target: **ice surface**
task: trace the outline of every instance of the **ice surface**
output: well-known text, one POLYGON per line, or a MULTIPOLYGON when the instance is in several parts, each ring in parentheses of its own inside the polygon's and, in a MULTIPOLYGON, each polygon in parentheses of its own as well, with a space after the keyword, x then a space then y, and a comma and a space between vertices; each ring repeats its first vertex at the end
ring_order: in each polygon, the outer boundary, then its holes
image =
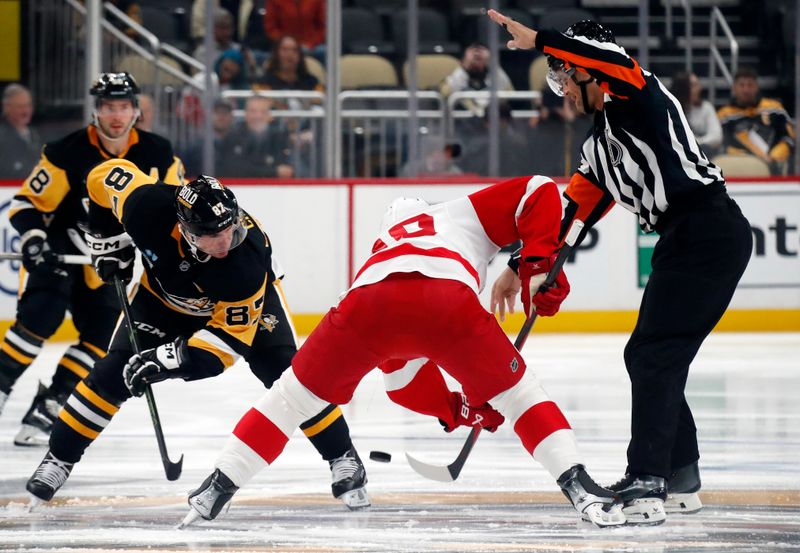
MULTIPOLYGON (((454 459, 468 431, 444 434, 436 421, 402 410, 387 399, 378 371, 365 378, 352 403, 344 408, 355 443, 366 463, 373 508, 363 512, 350 512, 330 496, 329 468, 298 432, 281 457, 236 495, 230 511, 212 522, 183 531, 174 529, 187 510, 185 496, 211 472, 214 459, 237 419, 263 393, 259 383, 243 364, 217 378, 193 383, 167 382, 154 387, 171 458, 185 454, 183 475, 176 483, 165 480, 145 401, 130 400, 85 456, 54 501, 28 513, 24 483, 44 454, 44 449, 14 447, 11 442, 40 378, 47 382, 65 344, 49 346, 17 385, 0 420, 0 551, 312 551, 316 552, 615 551, 641 552, 800 551, 800 334, 714 334, 708 339, 690 372, 688 394, 699 430, 704 508, 698 515, 672 516, 660 527, 599 530, 580 522, 547 473, 523 451, 511 429, 505 426, 494 434, 483 433, 457 482, 446 484, 424 480, 409 468, 402 452, 411 451, 420 459, 445 464, 454 459), (392 453, 392 463, 378 463, 366 459, 371 449, 392 453)), ((525 356, 553 399, 559 403, 575 429, 591 474, 606 485, 618 479, 624 470, 629 421, 629 385, 621 357, 626 335, 550 335, 533 333, 526 346, 525 356)))

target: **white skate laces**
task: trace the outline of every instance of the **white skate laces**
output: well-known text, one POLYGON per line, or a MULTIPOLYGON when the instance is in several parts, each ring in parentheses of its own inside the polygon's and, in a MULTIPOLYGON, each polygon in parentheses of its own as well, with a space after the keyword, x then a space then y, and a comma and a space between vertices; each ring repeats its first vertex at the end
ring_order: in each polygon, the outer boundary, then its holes
POLYGON ((599 527, 609 527, 622 525, 626 523, 626 517, 623 512, 621 502, 614 493, 596 484, 587 473, 582 465, 575 465, 560 476, 557 482, 565 495, 581 515, 583 519, 599 527))
POLYGON ((370 506, 370 501, 365 488, 367 481, 366 472, 355 449, 351 447, 344 455, 329 461, 332 480, 332 492, 335 497, 340 500, 351 510, 363 509, 370 506))

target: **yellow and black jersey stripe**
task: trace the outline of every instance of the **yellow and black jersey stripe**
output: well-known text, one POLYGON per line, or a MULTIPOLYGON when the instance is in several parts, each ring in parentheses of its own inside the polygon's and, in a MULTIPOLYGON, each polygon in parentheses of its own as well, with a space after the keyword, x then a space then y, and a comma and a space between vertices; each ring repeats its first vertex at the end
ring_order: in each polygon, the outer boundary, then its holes
POLYGON ((13 200, 9 216, 12 224, 21 235, 32 229, 46 230, 49 234, 64 232, 66 228, 77 228, 78 224, 86 222, 88 203, 85 181, 86 176, 92 167, 106 160, 123 158, 133 163, 144 172, 169 184, 182 184, 184 173, 182 162, 175 156, 168 140, 148 132, 132 129, 125 149, 117 156, 104 149, 94 126, 90 125, 44 147, 39 162, 32 171, 13 200))

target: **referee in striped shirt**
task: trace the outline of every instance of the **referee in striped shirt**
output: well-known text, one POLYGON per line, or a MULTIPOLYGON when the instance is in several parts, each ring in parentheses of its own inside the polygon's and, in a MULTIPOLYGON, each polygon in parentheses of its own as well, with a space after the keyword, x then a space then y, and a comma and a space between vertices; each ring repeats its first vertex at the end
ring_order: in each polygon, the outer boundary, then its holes
MULTIPOLYGON (((689 367, 701 344, 725 312, 751 255, 752 239, 749 223, 727 193, 721 170, 706 157, 693 135, 680 104, 654 75, 640 67, 615 41, 612 31, 591 20, 577 22, 561 33, 554 30, 535 31, 491 9, 488 16, 513 35, 507 46, 516 49, 536 48, 548 56, 548 83, 557 94, 571 98, 579 112, 594 115, 594 125, 582 147, 581 165, 566 188, 562 236, 575 217, 584 221, 588 230, 616 203, 635 214, 643 230, 660 234, 652 259, 652 272, 642 298, 637 324, 623 352, 632 390, 631 440, 627 451, 628 466, 624 477, 610 488, 621 495, 629 523, 656 524, 663 522, 667 512, 694 512, 702 506, 696 493, 700 488, 696 427, 684 393, 689 367)), ((513 287, 520 288, 515 274, 509 269, 494 283, 491 305, 511 301, 513 287)))

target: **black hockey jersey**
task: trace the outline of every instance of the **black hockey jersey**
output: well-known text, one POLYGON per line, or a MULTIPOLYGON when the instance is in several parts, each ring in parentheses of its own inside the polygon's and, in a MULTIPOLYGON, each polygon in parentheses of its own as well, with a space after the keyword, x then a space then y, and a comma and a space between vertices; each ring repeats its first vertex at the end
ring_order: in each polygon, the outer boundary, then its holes
POLYGON ((110 160, 97 166, 88 174, 87 185, 90 200, 89 225, 93 233, 108 237, 127 231, 142 256, 145 270, 139 283, 170 308, 187 315, 207 318, 206 326, 189 338, 188 345, 194 368, 209 374, 219 373, 247 353, 253 341, 260 320, 266 286, 276 279, 272 264, 272 252, 269 239, 254 219, 244 212, 242 223, 247 232, 244 241, 229 252, 225 258, 210 258, 202 263, 193 255, 188 244, 179 231, 175 205, 176 188, 145 174, 128 160, 110 160))
POLYGON ((90 125, 59 140, 45 145, 38 163, 13 199, 9 214, 11 223, 20 235, 32 229, 45 230, 49 235, 52 249, 64 253, 76 251, 67 245, 83 238, 77 230, 78 225, 87 223, 88 202, 85 180, 87 174, 92 167, 106 160, 118 157, 129 160, 146 173, 169 184, 183 184, 183 169, 181 161, 174 155, 172 147, 168 140, 152 133, 135 129, 131 130, 127 146, 120 156, 114 156, 103 148, 94 125, 90 125), (69 233, 71 240, 66 240, 67 229, 76 229, 69 233))

